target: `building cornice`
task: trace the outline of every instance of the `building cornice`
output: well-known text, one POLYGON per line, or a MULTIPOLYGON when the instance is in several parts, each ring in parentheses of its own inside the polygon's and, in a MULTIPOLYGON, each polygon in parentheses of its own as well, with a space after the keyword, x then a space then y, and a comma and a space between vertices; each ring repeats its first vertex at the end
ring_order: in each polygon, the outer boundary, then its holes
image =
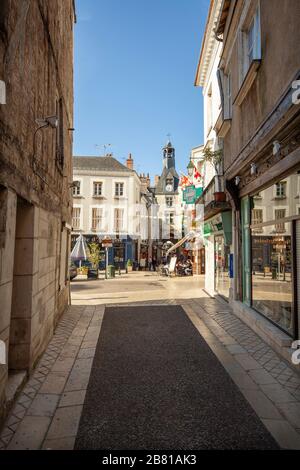
POLYGON ((200 57, 198 63, 194 85, 197 86, 203 87, 207 78, 207 74, 212 57, 215 46, 217 40, 215 35, 215 31, 223 3, 223 0, 211 0, 206 26, 201 48, 200 57))

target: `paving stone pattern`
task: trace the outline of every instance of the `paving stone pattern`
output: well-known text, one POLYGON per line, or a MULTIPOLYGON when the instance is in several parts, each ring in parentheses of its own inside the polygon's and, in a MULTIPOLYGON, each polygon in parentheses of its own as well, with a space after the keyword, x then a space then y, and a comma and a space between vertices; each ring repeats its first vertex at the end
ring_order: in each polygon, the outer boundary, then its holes
MULTIPOLYGON (((105 305, 89 306, 76 305, 69 308, 63 316, 46 351, 40 360, 34 372, 24 387, 9 415, 0 433, 0 449, 73 449, 97 342, 100 332, 105 305)), ((281 447, 289 449, 300 449, 300 375, 253 331, 235 316, 227 303, 216 299, 205 298, 191 299, 165 299, 159 300, 143 301, 125 303, 121 306, 140 305, 181 305, 207 343, 246 398, 262 421, 281 447)))

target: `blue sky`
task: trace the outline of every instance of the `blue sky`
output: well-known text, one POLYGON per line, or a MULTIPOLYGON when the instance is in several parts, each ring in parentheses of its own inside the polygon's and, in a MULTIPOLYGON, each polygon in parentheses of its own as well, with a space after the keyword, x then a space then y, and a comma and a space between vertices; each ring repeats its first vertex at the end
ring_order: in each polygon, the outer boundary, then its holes
POLYGON ((75 27, 75 112, 74 155, 103 155, 103 144, 111 143, 114 156, 123 163, 130 151, 134 157, 136 172, 149 172, 151 176, 162 173, 162 154, 161 149, 167 140, 167 134, 171 133, 171 140, 176 149, 176 162, 177 170, 185 169, 191 149, 203 142, 202 89, 194 87, 194 79, 210 0, 76 0, 77 16, 77 23, 75 27))

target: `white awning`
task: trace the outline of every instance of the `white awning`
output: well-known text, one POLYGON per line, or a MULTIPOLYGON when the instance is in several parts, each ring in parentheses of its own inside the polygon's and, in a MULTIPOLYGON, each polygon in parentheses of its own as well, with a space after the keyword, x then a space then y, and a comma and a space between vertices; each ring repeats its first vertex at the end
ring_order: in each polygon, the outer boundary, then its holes
POLYGON ((179 247, 185 242, 190 240, 196 237, 196 233, 193 231, 192 231, 188 233, 188 234, 175 244, 167 251, 166 256, 171 252, 175 250, 179 247))

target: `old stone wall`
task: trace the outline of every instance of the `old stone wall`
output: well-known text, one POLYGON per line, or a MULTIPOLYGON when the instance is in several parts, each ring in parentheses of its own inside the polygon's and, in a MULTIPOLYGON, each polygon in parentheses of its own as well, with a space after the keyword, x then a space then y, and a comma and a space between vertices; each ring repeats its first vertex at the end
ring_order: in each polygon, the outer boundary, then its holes
POLYGON ((0 105, 0 330, 0 338, 7 344, 7 364, 0 367, 0 401, 4 406, 7 377, 14 371, 23 370, 30 371, 49 342, 59 317, 69 303, 67 274, 68 252, 62 248, 62 239, 71 224, 72 199, 69 185, 72 181, 73 78, 73 42, 74 8, 72 0, 1 0, 0 15, 0 79, 6 84, 6 105, 0 105), (36 132, 38 126, 36 119, 55 115, 59 118, 58 128, 49 127, 36 132))
MULTIPOLYGON (((299 0, 288 0, 274 1, 269 0, 260 2, 261 38, 261 51, 262 57, 260 66, 253 84, 241 106, 233 104, 231 129, 226 136, 224 144, 225 170, 234 162, 252 137, 274 109, 276 105, 290 86, 300 70, 300 58, 299 54, 300 30, 299 26, 300 4, 299 0)), ((241 65, 241 58, 238 27, 242 10, 243 2, 237 4, 232 23, 235 27, 231 27, 225 41, 223 59, 226 65, 226 70, 230 71, 232 80, 232 101, 234 102, 239 90, 239 69, 241 65)))

